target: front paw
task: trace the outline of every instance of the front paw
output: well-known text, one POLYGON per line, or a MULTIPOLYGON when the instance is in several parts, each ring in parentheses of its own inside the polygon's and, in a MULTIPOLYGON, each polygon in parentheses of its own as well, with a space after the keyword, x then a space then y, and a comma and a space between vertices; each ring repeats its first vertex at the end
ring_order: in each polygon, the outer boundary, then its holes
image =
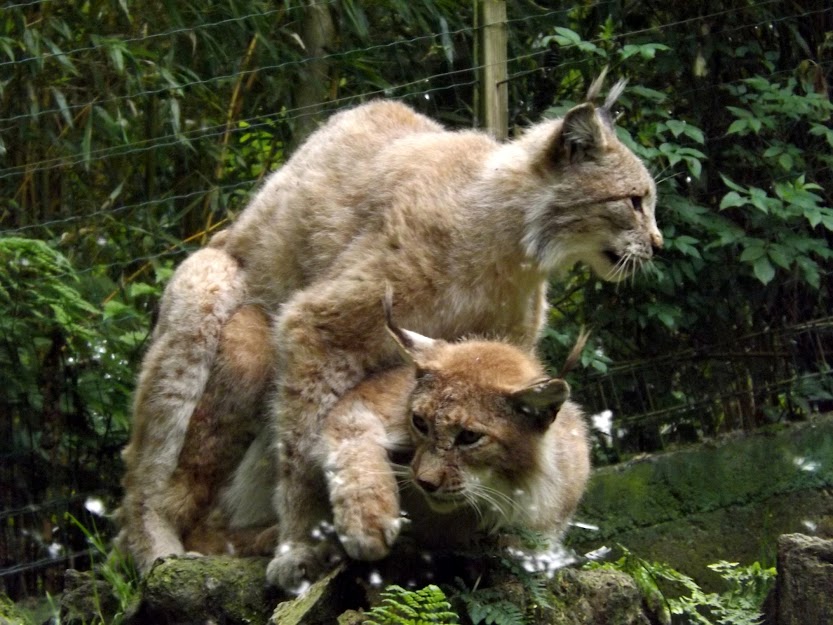
POLYGON ((315 545, 300 543, 283 543, 267 567, 266 573, 267 581, 271 584, 279 587, 289 593, 296 595, 303 593, 311 583, 316 581, 338 562, 339 556, 332 547, 325 544, 315 545))
POLYGON ((348 556, 354 560, 371 561, 382 559, 388 555, 399 534, 402 524, 405 519, 399 516, 391 517, 383 515, 374 515, 364 511, 359 515, 355 515, 347 522, 336 515, 336 527, 339 538, 344 549, 348 556))

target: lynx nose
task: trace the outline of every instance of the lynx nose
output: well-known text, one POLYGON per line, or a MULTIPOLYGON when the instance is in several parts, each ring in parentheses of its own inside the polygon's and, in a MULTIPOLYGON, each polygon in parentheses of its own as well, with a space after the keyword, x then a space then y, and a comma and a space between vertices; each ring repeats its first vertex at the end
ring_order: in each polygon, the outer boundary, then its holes
POLYGON ((656 253, 663 248, 663 236, 658 230, 651 233, 650 238, 652 250, 655 254, 656 253))
POLYGON ((423 490, 428 493, 432 493, 436 492, 439 488, 439 483, 435 483, 421 478, 416 478, 416 482, 419 487, 423 490))

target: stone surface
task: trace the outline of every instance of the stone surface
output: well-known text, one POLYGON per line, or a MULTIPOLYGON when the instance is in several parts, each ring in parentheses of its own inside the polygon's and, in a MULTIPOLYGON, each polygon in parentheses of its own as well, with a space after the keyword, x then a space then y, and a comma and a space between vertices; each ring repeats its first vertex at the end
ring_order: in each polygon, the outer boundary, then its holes
POLYGON ((328 575, 314 584, 302 595, 295 599, 278 604, 269 620, 269 625, 329 625, 344 620, 339 618, 340 613, 356 607, 363 602, 363 592, 345 565, 341 565, 328 575))
POLYGON ((119 601, 109 583, 101 579, 97 579, 92 572, 69 569, 65 574, 65 588, 60 600, 60 620, 63 625, 84 625, 94 622, 111 622, 120 608, 119 601))
POLYGON ((553 595, 553 605, 548 608, 539 608, 535 616, 536 623, 551 625, 651 625, 643 607, 643 598, 634 581, 631 577, 621 572, 600 570, 590 571, 570 569, 564 569, 557 574, 550 585, 553 595))
POLYGON ((265 580, 266 558, 238 558, 227 556, 211 556, 198 558, 184 557, 169 558, 158 563, 150 570, 141 585, 141 601, 137 610, 129 619, 129 625, 153 624, 202 625, 209 623, 221 623, 225 625, 265 624, 276 603, 281 599, 281 595, 267 586, 265 580))
POLYGON ((833 623, 833 541, 799 534, 790 534, 779 537, 778 546, 778 559, 776 584, 769 607, 769 615, 768 622, 777 625, 792 625, 829 624, 833 623))
MULTIPOLYGON (((407 560, 406 555, 386 562, 344 564, 296 598, 289 599, 266 587, 265 578, 266 559, 224 557, 170 558, 156 564, 141 583, 141 598, 125 619, 126 625, 244 625, 358 625, 365 620, 364 610, 379 601, 378 591, 390 582, 408 586, 417 570, 401 567, 407 560), (405 576, 391 576, 385 565, 399 569, 405 576)), ((546 605, 536 605, 519 578, 495 557, 463 557, 447 555, 433 559, 419 558, 424 566, 433 567, 438 577, 450 572, 454 577, 440 582, 453 591, 463 575, 465 587, 492 588, 501 600, 513 603, 523 612, 534 615, 533 623, 552 625, 649 625, 642 608, 642 599, 633 580, 625 574, 613 571, 560 570, 547 584, 544 593, 546 605)), ((67 579, 68 592, 62 607, 62 623, 110 622, 119 604, 101 581, 91 574, 71 571, 67 579)))
POLYGON ((598 532, 574 528, 568 532, 568 541, 581 553, 606 545, 622 544, 646 559, 665 562, 695 578, 706 590, 720 590, 719 578, 705 566, 722 559, 747 564, 757 561, 769 566, 775 564, 777 536, 793 532, 833 534, 833 415, 766 432, 733 435, 689 449, 662 454, 595 471, 576 519, 599 527, 598 532))

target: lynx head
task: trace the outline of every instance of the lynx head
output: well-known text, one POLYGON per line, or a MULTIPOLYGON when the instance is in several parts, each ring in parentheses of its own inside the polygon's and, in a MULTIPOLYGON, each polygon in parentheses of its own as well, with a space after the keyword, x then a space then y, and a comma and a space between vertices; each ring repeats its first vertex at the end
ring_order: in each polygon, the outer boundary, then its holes
POLYGON ((542 441, 570 392, 565 380, 547 378, 538 362, 527 353, 513 346, 495 341, 466 341, 452 344, 388 325, 403 354, 417 367, 416 384, 410 399, 410 432, 415 451, 410 468, 410 478, 435 512, 446 513, 467 506, 473 510, 490 524, 506 520, 516 514, 515 493, 524 488, 526 478, 539 469, 542 458, 542 441))
POLYGON ((591 102, 599 92, 605 72, 589 88, 587 101, 570 109, 562 119, 543 122, 532 128, 514 144, 522 150, 521 161, 533 183, 521 192, 526 199, 523 243, 526 253, 546 271, 569 267, 579 261, 588 264, 600 278, 612 281, 622 280, 652 257, 654 250, 661 248, 663 240, 655 220, 656 188, 652 177, 638 157, 617 138, 610 108, 625 86, 624 80, 616 84, 602 106, 598 107, 591 102))

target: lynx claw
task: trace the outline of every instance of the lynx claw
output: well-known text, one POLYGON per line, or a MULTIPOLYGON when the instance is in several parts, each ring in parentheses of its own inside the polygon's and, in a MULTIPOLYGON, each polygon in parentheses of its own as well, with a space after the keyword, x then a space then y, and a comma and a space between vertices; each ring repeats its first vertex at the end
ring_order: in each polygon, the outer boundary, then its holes
POLYGON ((299 544, 290 545, 283 544, 267 567, 266 574, 267 581, 293 595, 300 595, 314 582, 340 561, 340 556, 331 546, 299 544))
POLYGON ((339 535, 343 547, 350 559, 365 561, 374 561, 386 557, 399 534, 403 520, 400 516, 381 523, 373 531, 363 526, 359 532, 345 532, 339 535))

